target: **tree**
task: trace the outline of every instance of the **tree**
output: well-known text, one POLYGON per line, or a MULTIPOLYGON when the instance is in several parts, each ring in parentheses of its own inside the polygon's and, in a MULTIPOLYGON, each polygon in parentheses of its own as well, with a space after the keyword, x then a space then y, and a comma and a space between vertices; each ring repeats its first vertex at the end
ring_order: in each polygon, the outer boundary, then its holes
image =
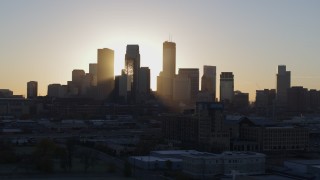
POLYGON ((111 162, 110 163, 109 161, 108 166, 107 168, 109 169, 107 169, 109 173, 113 173, 117 170, 116 169, 115 163, 111 162))
POLYGON ((75 149, 76 141, 73 139, 68 139, 66 143, 67 153, 67 165, 69 170, 71 170, 73 165, 73 158, 75 153, 75 149))
POLYGON ((95 164, 97 160, 97 157, 92 150, 90 150, 84 149, 86 150, 82 150, 80 153, 81 160, 84 165, 84 172, 88 172, 86 171, 95 164))
POLYGON ((60 162, 60 168, 64 170, 64 171, 71 170, 67 168, 69 167, 68 165, 67 152, 66 148, 62 147, 58 147, 57 146, 56 151, 55 153, 60 162))
POLYGON ((56 149, 56 147, 55 143, 51 140, 47 139, 44 139, 38 143, 35 150, 33 154, 34 158, 34 162, 38 170, 48 173, 53 171, 53 161, 54 153, 56 149))
POLYGON ((131 177, 132 173, 132 169, 131 164, 127 161, 125 162, 124 171, 124 176, 127 177, 131 177))
POLYGON ((168 160, 164 163, 166 164, 166 168, 169 170, 172 170, 172 161, 168 160))

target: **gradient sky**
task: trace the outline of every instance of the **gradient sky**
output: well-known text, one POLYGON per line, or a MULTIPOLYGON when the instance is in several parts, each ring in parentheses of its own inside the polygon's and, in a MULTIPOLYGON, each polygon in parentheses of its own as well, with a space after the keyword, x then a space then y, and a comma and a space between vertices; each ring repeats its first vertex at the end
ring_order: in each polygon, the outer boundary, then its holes
POLYGON ((256 89, 275 88, 276 82, 276 69, 278 64, 285 64, 292 75, 291 85, 299 85, 309 88, 320 89, 320 1, 312 0, 305 1, 299 0, 267 0, 263 1, 251 0, 192 1, 174 0, 129 0, 125 1, 91 0, 0 0, 0 89, 11 89, 16 94, 26 94, 26 83, 31 80, 39 81, 39 95, 47 95, 47 85, 51 83, 59 83, 64 84, 71 79, 71 73, 73 69, 83 69, 88 73, 88 64, 96 62, 97 48, 110 48, 115 50, 115 74, 119 74, 124 65, 125 48, 127 44, 140 44, 141 66, 150 66, 152 78, 152 89, 156 90, 156 77, 162 68, 162 43, 171 37, 177 45, 177 68, 200 68, 200 78, 202 74, 203 65, 217 65, 217 87, 219 87, 219 73, 225 71, 232 71, 235 75, 235 89, 250 93, 250 100, 254 99, 256 89))

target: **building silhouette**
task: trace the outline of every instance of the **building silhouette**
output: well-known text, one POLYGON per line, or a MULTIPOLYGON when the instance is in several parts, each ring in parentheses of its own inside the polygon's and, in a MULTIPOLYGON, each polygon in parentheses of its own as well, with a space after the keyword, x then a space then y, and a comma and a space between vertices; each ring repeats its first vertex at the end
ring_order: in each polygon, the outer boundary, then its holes
POLYGON ((220 77, 220 102, 228 103, 232 103, 234 94, 234 76, 232 72, 221 72, 220 77))
POLYGON ((233 100, 233 104, 234 108, 241 109, 250 107, 249 106, 249 93, 244 93, 240 91, 235 91, 234 94, 233 100))
POLYGON ((178 74, 174 79, 173 84, 173 99, 171 99, 175 102, 182 103, 189 103, 191 99, 191 79, 186 76, 178 74))
POLYGON ((300 113, 304 113, 307 111, 308 107, 308 89, 301 86, 294 86, 292 87, 287 89, 287 109, 289 112, 293 112, 298 114, 299 115, 300 113))
POLYGON ((116 102, 122 103, 126 103, 127 101, 127 85, 128 79, 127 81, 127 76, 124 69, 123 70, 121 75, 115 77, 115 92, 116 102))
POLYGON ((150 94, 150 69, 147 67, 141 67, 139 71, 139 92, 141 95, 144 94, 150 94))
POLYGON ((139 102, 139 76, 140 64, 140 60, 139 45, 127 45, 126 49, 125 60, 125 71, 127 75, 127 87, 131 97, 129 98, 132 100, 129 100, 133 103, 139 102))
POLYGON ((173 83, 176 73, 176 44, 173 42, 164 41, 163 46, 163 68, 158 77, 157 78, 157 92, 160 97, 164 100, 166 100, 171 101, 173 97, 173 83))
POLYGON ((276 97, 276 90, 274 89, 265 89, 263 90, 256 90, 255 106, 256 112, 259 115, 270 117, 272 114, 273 116, 274 109, 274 105, 276 97))
POLYGON ((75 88, 75 90, 73 90, 78 92, 73 95, 78 95, 82 94, 82 85, 85 78, 86 74, 84 70, 76 69, 72 71, 72 81, 71 85, 72 84, 70 88, 75 88))
POLYGON ((216 66, 204 66, 203 69, 203 75, 201 79, 201 91, 209 93, 212 98, 211 101, 215 101, 216 99, 216 66))
POLYGON ((93 86, 97 86, 97 63, 90 63, 89 66, 89 74, 91 74, 93 78, 93 86))
POLYGON ((291 84, 291 73, 290 71, 286 71, 286 66, 284 65, 280 65, 278 66, 277 81, 277 105, 281 107, 285 107, 287 104, 287 89, 290 88, 291 84))
POLYGON ((105 99, 109 97, 114 88, 114 51, 110 49, 106 48, 102 49, 98 49, 97 60, 98 58, 97 69, 97 78, 98 92, 99 99, 105 99))
POLYGON ((179 68, 179 76, 185 77, 190 79, 190 89, 191 93, 190 95, 191 97, 191 101, 195 102, 196 101, 199 90, 199 69, 197 68, 179 68))
POLYGON ((34 81, 31 81, 27 83, 27 98, 30 99, 36 98, 38 95, 38 82, 34 81))

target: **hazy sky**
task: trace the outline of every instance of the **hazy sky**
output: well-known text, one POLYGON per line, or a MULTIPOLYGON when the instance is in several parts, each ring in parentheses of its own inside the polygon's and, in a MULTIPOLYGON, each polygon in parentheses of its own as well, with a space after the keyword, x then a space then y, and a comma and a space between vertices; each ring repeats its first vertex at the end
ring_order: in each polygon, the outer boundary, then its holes
POLYGON ((150 66, 152 78, 152 89, 156 90, 156 77, 162 68, 162 43, 171 36, 177 47, 177 68, 200 68, 200 78, 202 74, 203 65, 217 65, 217 87, 219 87, 219 73, 225 71, 232 71, 235 75, 235 89, 250 93, 250 99, 255 98, 255 89, 275 88, 276 82, 275 77, 277 65, 285 64, 292 75, 292 85, 301 85, 308 88, 320 89, 320 1, 312 0, 267 0, 263 1, 251 0, 190 1, 182 0, 130 0, 124 1, 87 0, 0 0, 0 89, 12 89, 15 94, 26 94, 26 83, 31 80, 39 81, 39 95, 47 95, 47 85, 51 83, 59 83, 64 84, 71 79, 71 73, 73 69, 83 69, 88 73, 88 64, 96 62, 97 48, 110 48, 115 50, 115 73, 119 74, 124 65, 125 48, 127 44, 140 44, 141 66, 150 66))

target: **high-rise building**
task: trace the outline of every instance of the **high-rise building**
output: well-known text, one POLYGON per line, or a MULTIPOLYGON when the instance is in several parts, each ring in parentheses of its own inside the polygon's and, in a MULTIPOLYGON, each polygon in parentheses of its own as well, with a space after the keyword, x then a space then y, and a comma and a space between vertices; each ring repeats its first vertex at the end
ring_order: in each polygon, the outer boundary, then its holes
POLYGON ((249 105, 249 93, 244 93, 240 91, 235 91, 234 93, 233 104, 235 108, 239 108, 239 109, 243 108, 247 108, 249 105))
POLYGON ((104 99, 108 97, 112 91, 114 87, 114 51, 110 49, 106 48, 102 49, 98 49, 98 53, 97 57, 98 61, 97 66, 97 82, 99 94, 99 99, 104 99))
POLYGON ((174 78, 172 77, 174 77, 176 73, 175 74, 176 68, 176 44, 174 42, 170 42, 166 41, 163 44, 163 71, 166 76, 174 78))
POLYGON ((117 99, 117 103, 118 102, 124 103, 127 102, 127 73, 126 75, 124 68, 122 71, 122 74, 118 76, 116 76, 115 81, 115 95, 117 99))
POLYGON ((319 91, 315 89, 310 89, 308 95, 309 103, 308 103, 310 108, 312 109, 310 110, 317 110, 320 104, 320 91, 319 91))
POLYGON ((203 75, 201 79, 201 90, 202 92, 206 92, 210 93, 212 97, 211 100, 214 101, 216 100, 216 66, 204 66, 203 73, 203 75))
POLYGON ((86 73, 83 79, 80 90, 80 94, 83 95, 88 95, 89 90, 92 86, 93 88, 94 81, 93 83, 94 79, 93 74, 89 73, 86 73))
POLYGON ((89 66, 89 73, 92 75, 93 79, 93 85, 92 83, 93 86, 97 86, 97 63, 90 63, 89 66))
POLYGON ((61 86, 62 88, 61 84, 50 84, 48 85, 48 89, 47 96, 50 97, 61 97, 61 86))
POLYGON ((138 91, 139 93, 139 76, 140 64, 140 60, 139 45, 127 45, 126 49, 125 60, 125 70, 127 75, 128 81, 127 85, 128 91, 131 91, 131 101, 134 102, 139 102, 138 91))
POLYGON ((27 83, 27 98, 29 99, 36 98, 38 95, 38 82, 34 81, 31 81, 27 83))
POLYGON ((221 72, 220 77, 220 102, 231 103, 232 103, 234 94, 234 76, 232 72, 221 72))
POLYGON ((266 89, 262 90, 256 90, 256 95, 255 106, 256 112, 260 115, 266 116, 268 117, 272 115, 273 115, 274 102, 276 97, 276 90, 274 89, 266 89))
POLYGON ((183 76, 186 77, 190 79, 191 87, 191 101, 195 101, 197 97, 199 90, 199 69, 195 68, 179 68, 179 76, 183 76))
POLYGON ((139 71, 139 93, 142 94, 149 94, 150 92, 150 69, 147 67, 141 67, 139 71))
POLYGON ((308 106, 308 89, 301 86, 294 86, 292 87, 287 89, 287 100, 288 104, 287 107, 288 111, 297 113, 299 114, 307 111, 308 106))
POLYGON ((82 94, 81 89, 82 91, 82 86, 84 79, 86 75, 85 71, 84 70, 76 69, 72 71, 72 86, 73 84, 76 89, 77 87, 78 94, 75 95, 79 95, 82 94))
POLYGON ((158 94, 162 99, 171 101, 173 96, 173 83, 176 73, 176 43, 172 42, 165 41, 163 44, 163 67, 162 71, 157 78, 157 92, 158 94))
POLYGON ((0 98, 6 98, 14 96, 13 95, 13 91, 12 91, 8 89, 0 89, 0 98))
POLYGON ((291 85, 291 73, 290 71, 286 71, 286 66, 284 65, 280 65, 278 66, 277 81, 277 102, 278 106, 286 106, 287 104, 287 89, 289 89, 291 85))
POLYGON ((187 103, 191 100, 191 80, 187 76, 183 76, 179 74, 174 78, 173 85, 173 95, 172 100, 176 102, 180 102, 187 103))

